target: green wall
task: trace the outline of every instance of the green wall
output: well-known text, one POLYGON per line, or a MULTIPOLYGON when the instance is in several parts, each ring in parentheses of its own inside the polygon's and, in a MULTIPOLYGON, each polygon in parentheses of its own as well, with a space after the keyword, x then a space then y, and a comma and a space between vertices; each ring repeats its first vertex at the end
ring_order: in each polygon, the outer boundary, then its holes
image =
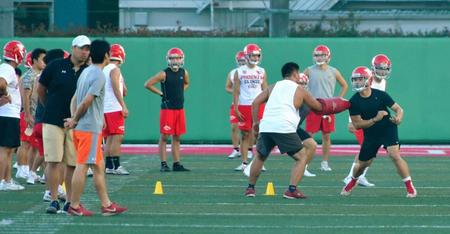
MULTIPOLYGON (((391 58, 393 65, 391 77, 388 81, 387 91, 405 109, 405 117, 399 129, 401 142, 418 143, 450 143, 450 126, 447 122, 450 114, 450 106, 448 102, 450 95, 449 85, 450 75, 448 68, 450 64, 450 38, 295 38, 283 39, 253 38, 249 39, 243 38, 106 38, 111 43, 121 43, 126 50, 127 56, 122 69, 129 91, 126 100, 131 114, 126 123, 126 142, 155 143, 159 135, 159 108, 160 98, 146 90, 143 85, 146 79, 166 67, 165 54, 168 49, 175 46, 182 48, 185 53, 185 68, 190 72, 191 84, 185 95, 185 106, 187 122, 187 133, 183 138, 184 142, 229 142, 229 118, 228 113, 231 100, 231 96, 225 92, 224 87, 227 73, 234 68, 234 54, 248 43, 258 43, 263 51, 263 60, 261 66, 266 68, 270 84, 280 79, 280 68, 285 62, 295 61, 303 68, 312 64, 311 53, 315 45, 323 43, 329 46, 332 51, 331 65, 338 68, 347 81, 353 68, 360 65, 369 66, 373 56, 378 53, 385 53, 391 58)), ((62 48, 70 51, 71 38, 20 38, 28 50, 38 47, 49 48, 62 48)), ((347 143, 354 143, 354 137, 346 131, 348 116, 346 112, 337 116, 336 131, 332 138, 334 142, 347 143)), ((350 89, 345 97, 349 98, 353 93, 350 89)), ((0 43, 5 43, 7 39, 0 39, 0 43)))

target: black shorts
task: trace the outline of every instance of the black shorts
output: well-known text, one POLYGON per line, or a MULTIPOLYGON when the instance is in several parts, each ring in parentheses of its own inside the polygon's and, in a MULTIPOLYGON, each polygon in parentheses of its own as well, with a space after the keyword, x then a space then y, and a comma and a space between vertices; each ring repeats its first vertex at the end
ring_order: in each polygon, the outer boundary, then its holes
POLYGON ((20 120, 19 118, 7 117, 0 116, 0 147, 15 148, 19 146, 20 146, 20 120))
POLYGON ((398 131, 397 126, 393 124, 386 127, 383 135, 375 136, 371 136, 365 135, 364 140, 361 147, 360 152, 358 157, 360 161, 367 161, 373 158, 375 158, 380 147, 383 145, 383 148, 387 149, 387 147, 395 145, 399 145, 398 131))
POLYGON ((291 156, 292 156, 296 153, 301 150, 303 146, 300 137, 295 133, 260 133, 258 137, 257 142, 256 148, 258 152, 263 158, 267 157, 275 146, 279 146, 278 147, 281 153, 286 153, 291 156))
POLYGON ((297 134, 300 138, 302 142, 306 140, 307 139, 311 138, 311 135, 308 133, 303 129, 302 128, 298 128, 296 132, 297 132, 297 134))

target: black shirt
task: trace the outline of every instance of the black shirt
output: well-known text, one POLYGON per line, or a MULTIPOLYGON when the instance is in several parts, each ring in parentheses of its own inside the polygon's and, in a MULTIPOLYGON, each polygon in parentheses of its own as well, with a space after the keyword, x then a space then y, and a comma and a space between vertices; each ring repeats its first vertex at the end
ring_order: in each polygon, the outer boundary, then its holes
POLYGON ((55 125, 60 127, 64 127, 64 119, 71 117, 70 108, 70 103, 77 86, 77 81, 81 73, 87 66, 86 64, 81 65, 79 70, 75 72, 73 63, 71 62, 70 57, 63 59, 58 59, 53 61, 49 64, 46 67, 43 71, 39 80, 40 83, 47 88, 47 93, 44 112, 42 118, 42 122, 45 123, 55 125))
POLYGON ((161 84, 161 89, 163 94, 161 106, 161 109, 183 109, 184 99, 184 88, 185 70, 181 67, 176 73, 169 68, 164 70, 166 76, 165 80, 161 84))
POLYGON ((363 97, 358 93, 354 94, 350 100, 351 106, 349 109, 350 116, 360 115, 363 120, 369 120, 377 115, 378 111, 384 110, 388 112, 388 116, 384 116, 382 120, 375 123, 375 124, 368 128, 363 129, 365 136, 382 136, 386 128, 394 124, 389 120, 390 114, 388 107, 392 107, 395 103, 394 101, 386 92, 375 89, 371 89, 371 95, 368 97, 363 97))

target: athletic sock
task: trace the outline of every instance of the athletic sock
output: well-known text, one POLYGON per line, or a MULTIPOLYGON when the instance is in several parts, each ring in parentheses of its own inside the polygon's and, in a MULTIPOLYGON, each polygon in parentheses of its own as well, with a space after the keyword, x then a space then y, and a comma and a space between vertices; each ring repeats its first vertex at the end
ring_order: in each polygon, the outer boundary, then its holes
POLYGON ((288 188, 290 192, 294 192, 297 188, 297 186, 293 185, 289 185, 289 188, 288 188))
POLYGON ((234 150, 238 152, 239 152, 239 147, 233 147, 234 150))
POLYGON ((114 169, 118 169, 120 166, 120 157, 118 156, 112 156, 111 159, 112 157, 112 161, 114 168, 114 169))
POLYGON ((248 184, 248 188, 250 188, 254 189, 255 188, 255 184, 248 184))
POLYGON ((105 167, 108 169, 112 169, 114 168, 112 158, 111 156, 107 156, 105 162, 105 167))

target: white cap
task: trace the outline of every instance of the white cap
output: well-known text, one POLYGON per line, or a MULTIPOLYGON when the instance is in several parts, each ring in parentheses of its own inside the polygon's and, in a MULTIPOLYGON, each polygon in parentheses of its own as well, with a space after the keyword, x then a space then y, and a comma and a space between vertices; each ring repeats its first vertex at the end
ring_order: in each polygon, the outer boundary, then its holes
POLYGON ((80 35, 76 37, 75 37, 72 42, 72 46, 76 46, 81 48, 82 47, 86 45, 90 45, 91 43, 90 39, 86 36, 84 35, 80 35))

